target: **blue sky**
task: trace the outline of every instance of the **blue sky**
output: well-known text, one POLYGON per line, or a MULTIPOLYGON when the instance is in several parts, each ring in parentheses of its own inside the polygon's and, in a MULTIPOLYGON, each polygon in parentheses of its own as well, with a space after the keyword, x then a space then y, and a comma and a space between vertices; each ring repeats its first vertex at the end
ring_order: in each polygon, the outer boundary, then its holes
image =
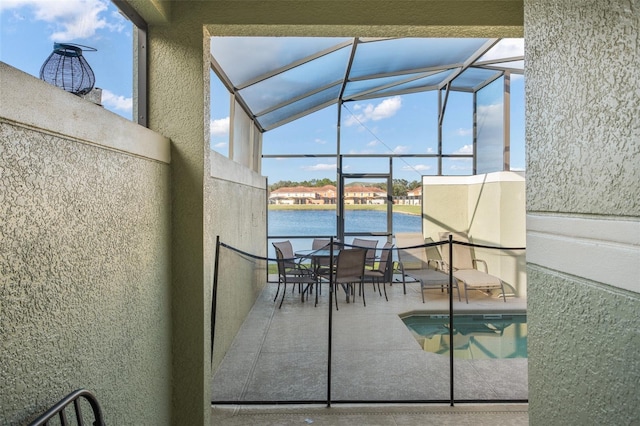
POLYGON ((132 84, 133 78, 132 63, 132 24, 120 14, 117 8, 109 0, 0 0, 0 60, 38 78, 40 69, 52 51, 54 42, 74 43, 95 48, 97 52, 85 52, 84 56, 95 73, 96 81, 95 86, 102 89, 102 101, 105 108, 128 119, 132 117, 132 84))
MULTIPOLYGON (((38 78, 41 66, 51 53, 54 42, 74 43, 95 48, 97 52, 85 52, 85 57, 95 73, 97 87, 102 88, 102 102, 105 108, 128 119, 132 117, 132 25, 109 0, 0 0, 0 60, 38 78)), ((342 153, 373 154, 429 154, 437 151, 437 97, 435 91, 345 104, 342 111, 341 143, 342 153)), ((337 106, 332 106, 265 133, 263 137, 263 153, 268 154, 335 154, 337 106)), ((452 92, 449 98, 443 131, 443 148, 445 153, 470 153, 472 144, 472 107, 471 94, 452 92)), ((281 180, 336 179, 336 158, 305 158, 301 159, 265 159, 262 171, 272 183, 281 180)), ((229 132, 229 94, 212 72, 211 136, 210 143, 212 149, 227 155, 229 132)), ((511 84, 512 120, 512 169, 524 170, 524 102, 523 77, 513 75, 511 84)), ((393 169, 394 177, 412 181, 437 172, 436 159, 394 159, 393 169)), ((345 162, 344 172, 388 172, 388 161, 350 159, 345 162)), ((479 108, 479 122, 487 131, 496 129, 496 109, 501 108, 500 100, 486 95, 487 102, 479 108)), ((443 160, 443 173, 451 175, 471 173, 471 162, 467 160, 443 160)))
MULTIPOLYGON (((341 152, 347 154, 437 154, 437 113, 438 107, 437 92, 422 93, 346 103, 343 108, 340 134, 341 152)), ((335 154, 337 135, 337 106, 334 105, 263 134, 263 153, 268 155, 291 154, 335 154)), ((473 143, 473 97, 471 93, 451 92, 443 124, 443 153, 448 154, 471 154, 473 143)), ((298 181, 327 178, 336 180, 336 158, 308 158, 273 158, 264 160, 262 172, 268 176, 271 183, 283 180, 298 181)), ((478 129, 481 140, 489 147, 502 143, 502 131, 503 104, 500 80, 479 92, 478 101, 478 129)), ((524 78, 514 74, 511 81, 511 170, 524 170, 524 78)), ((221 103, 211 102, 211 148, 225 155, 228 153, 229 106, 227 91, 212 72, 212 99, 224 99, 221 103)), ((393 161, 393 177, 410 181, 420 180, 421 176, 437 174, 437 159, 406 158, 393 161)), ((389 170, 388 160, 370 159, 348 159, 343 166, 343 172, 385 173, 389 170)), ((472 160, 443 159, 443 175, 469 175, 472 171, 472 160)), ((521 56, 523 49, 522 39, 505 42, 506 57, 521 56)), ((483 158, 486 164, 502 164, 502 158, 497 158, 489 149, 483 158)), ((269 51, 268 41, 261 40, 261 49, 269 51)))

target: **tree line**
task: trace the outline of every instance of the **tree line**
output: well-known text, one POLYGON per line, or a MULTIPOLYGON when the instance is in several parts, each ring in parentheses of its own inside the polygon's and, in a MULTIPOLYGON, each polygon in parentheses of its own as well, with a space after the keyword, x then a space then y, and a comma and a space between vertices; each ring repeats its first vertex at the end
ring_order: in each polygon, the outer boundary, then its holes
MULTIPOLYGON (((270 192, 284 187, 294 187, 299 186, 317 188, 329 185, 337 186, 336 181, 326 178, 321 179, 313 179, 301 181, 293 181, 285 180, 274 183, 269 186, 270 192)), ((415 180, 410 182, 405 179, 392 179, 392 194, 394 197, 399 196, 406 196, 408 192, 420 186, 420 182, 415 180)), ((370 186, 379 188, 386 191, 387 189, 387 182, 372 183, 354 182, 345 186, 370 186)))

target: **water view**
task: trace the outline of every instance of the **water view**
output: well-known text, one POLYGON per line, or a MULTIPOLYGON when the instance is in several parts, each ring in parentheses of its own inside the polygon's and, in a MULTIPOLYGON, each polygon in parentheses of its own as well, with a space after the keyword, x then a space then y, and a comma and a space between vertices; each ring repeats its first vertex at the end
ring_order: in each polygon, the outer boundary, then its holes
MULTIPOLYGON (((268 235, 273 236, 287 236, 291 241, 295 250, 309 249, 314 236, 322 236, 327 237, 336 234, 336 212, 332 210, 270 210, 268 217, 268 235)), ((345 232, 386 232, 386 213, 382 211, 370 210, 346 210, 345 215, 345 232)), ((402 213, 393 213, 393 232, 421 232, 421 227, 421 216, 402 213)), ((385 242, 387 237, 366 237, 379 239, 379 247, 385 242)), ((269 243, 269 257, 274 256, 273 247, 269 243)), ((270 241, 282 240, 286 238, 275 238, 270 241)), ((346 243, 350 242, 352 238, 346 237, 346 243)))

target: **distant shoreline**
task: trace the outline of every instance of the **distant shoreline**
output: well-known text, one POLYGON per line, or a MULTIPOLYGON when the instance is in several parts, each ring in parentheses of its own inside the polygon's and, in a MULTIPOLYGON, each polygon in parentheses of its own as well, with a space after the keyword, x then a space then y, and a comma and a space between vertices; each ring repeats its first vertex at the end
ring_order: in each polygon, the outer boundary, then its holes
MULTIPOLYGON (((268 206, 268 209, 273 211, 286 210, 298 211, 313 210, 336 210, 336 204, 320 205, 285 205, 281 204, 277 205, 273 204, 268 206)), ((422 214, 422 206, 418 205, 393 205, 393 213, 412 215, 419 216, 422 214)), ((346 205, 345 210, 357 210, 386 211, 386 205, 380 205, 363 204, 359 205, 346 205)))

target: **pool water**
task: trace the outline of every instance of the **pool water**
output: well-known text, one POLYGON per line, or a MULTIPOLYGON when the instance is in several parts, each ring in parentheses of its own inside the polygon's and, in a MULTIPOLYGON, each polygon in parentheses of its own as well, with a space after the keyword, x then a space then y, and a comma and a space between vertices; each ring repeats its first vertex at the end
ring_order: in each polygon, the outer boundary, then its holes
MULTIPOLYGON (((526 314, 466 314, 464 315, 454 315, 453 329, 454 333, 453 340, 454 358, 469 359, 490 359, 527 358, 527 333, 526 314)), ((449 315, 435 315, 415 314, 401 319, 425 351, 448 356, 450 348, 449 315)))

